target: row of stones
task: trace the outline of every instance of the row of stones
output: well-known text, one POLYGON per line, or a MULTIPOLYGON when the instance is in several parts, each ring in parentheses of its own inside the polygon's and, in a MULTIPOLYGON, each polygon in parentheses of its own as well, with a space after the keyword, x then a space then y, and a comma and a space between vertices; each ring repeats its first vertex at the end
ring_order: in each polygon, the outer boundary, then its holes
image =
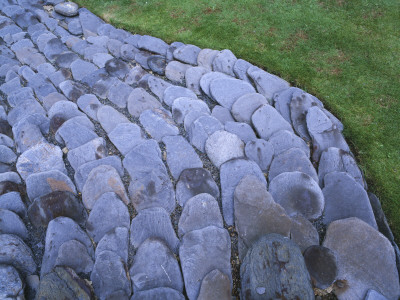
MULTIPOLYGON (((178 102, 174 108, 175 100, 173 106, 173 110, 174 119, 178 121, 176 122, 179 122, 179 116, 181 115, 182 109, 184 112, 184 114, 188 114, 188 110, 187 108, 185 112, 185 105, 190 106, 189 104, 186 104, 188 102, 193 102, 191 101, 182 101, 182 99, 180 99, 183 104, 182 104, 178 102), (183 105, 183 110, 182 108, 183 105)), ((220 81, 222 82, 218 82, 218 84, 215 84, 216 88, 214 89, 216 89, 221 85, 227 84, 226 83, 226 81, 220 81)), ((111 101, 112 100, 114 99, 114 103, 118 104, 119 103, 117 99, 116 101, 113 96, 108 95, 111 101)), ((140 116, 141 118, 142 124, 146 122, 144 121, 146 118, 147 117, 142 117, 142 113, 140 116)), ((71 65, 71 69, 73 74, 77 72, 79 71, 74 71, 75 67, 71 65)), ((163 119, 166 119, 165 113, 162 111, 155 111, 159 113, 158 114, 162 113, 164 114, 163 119)), ((257 130, 259 134, 261 136, 262 129, 258 130, 257 130)), ((194 47, 186 46, 185 45, 184 49, 188 48, 192 48, 194 47)), ((131 105, 132 109, 136 108, 136 105, 131 105)), ((200 83, 196 83, 197 86, 202 84, 200 79, 200 83)), ((121 85, 117 85, 119 90, 121 89, 121 85)), ((83 62, 79 61, 79 64, 75 64, 78 66, 83 62)), ((219 101, 222 105, 223 103, 223 99, 219 101)), ((74 75, 74 79, 76 77, 80 77, 78 75, 74 75)), ((173 54, 178 58, 178 55, 175 55, 176 50, 173 54)), ((201 148, 202 143, 199 144, 201 145, 196 148, 200 148, 201 148)), ((352 165, 352 161, 350 159, 350 166, 352 165)), ((233 114, 238 121, 239 121, 235 115, 233 112, 233 114)), ((212 157, 209 152, 208 150, 208 153, 211 158, 212 157)), ((164 93, 164 98, 166 98, 165 95, 166 90, 164 93)), ((129 99, 128 101, 128 110, 129 108, 129 99)), ((231 127, 235 127, 233 123, 231 127)), ((153 113, 154 115, 154 111, 152 112, 150 112, 150 114, 153 113)), ((127 94, 131 94, 132 91, 128 91, 131 92, 127 94)), ((168 67, 167 69, 167 75, 168 73, 168 67)), ((171 86, 170 90, 173 90, 171 86)), ((203 90, 206 90, 206 88, 203 88, 203 90)), ((175 92, 170 93, 173 95, 174 93, 175 92)), ((218 97, 216 95, 214 99, 218 97)), ((243 101, 243 103, 246 103, 246 101, 243 101)), ((290 181, 292 181, 292 178, 290 178, 290 181)), ((226 127, 225 125, 225 131, 227 128, 226 127)), ((171 165, 170 167, 170 168, 172 172, 171 165)), ((245 106, 250 106, 246 104, 245 106)), ((186 119, 185 121, 185 126, 186 124, 186 119)), ((170 124, 170 122, 166 123, 169 124, 170 124)), ((222 174, 222 170, 221 168, 221 172, 222 174)), ((227 218, 225 215, 225 219, 227 218)), ((242 96, 246 96, 246 93, 245 95, 242 96)), ((178 172, 176 173, 179 173, 179 169, 178 172)), ((235 84, 237 84, 236 81, 235 84)), ((231 100, 233 98, 232 96, 231 100)), ((148 123, 151 124, 151 122, 148 123)), ((192 144, 194 144, 193 141, 192 144)), ((217 163, 216 163, 217 165, 219 164, 217 163)), ((358 170, 357 167, 356 170, 358 170)), ((172 79, 174 78, 169 78, 172 79)), ((230 84, 229 82, 228 85, 230 84)), ((255 94, 258 95, 260 94, 255 94)), ((216 100, 218 101, 217 98, 216 100)), ((131 110, 130 111, 132 114, 131 110)), ((213 112, 214 114, 214 109, 213 112)), ((254 131, 253 134, 254 136, 254 131)), ((356 174, 357 176, 357 171, 356 174)), ((285 208, 287 209, 286 206, 285 208)), ((183 52, 182 50, 181 52, 183 52)), ((187 74, 187 72, 185 73, 187 74)), ((187 77, 189 76, 185 76, 187 77)), ((116 92, 115 94, 117 94, 116 92)), ((212 94, 211 96, 213 96, 212 94)), ((155 103, 154 101, 153 103, 155 103)), ((203 105, 202 107, 204 107, 203 105)), ((257 127, 255 128, 257 129, 257 127)), ((200 150, 202 149, 198 149, 200 150)), ((172 66, 172 63, 171 64, 172 66)), ((167 94, 168 96, 168 93, 167 94)), ((215 93, 214 94, 215 96, 215 93)), ((201 109, 200 110, 201 112, 201 109)), ((250 115, 251 117, 251 114, 250 115)), ((146 129, 147 131, 147 128, 146 129)), ((246 147, 247 149, 247 146, 246 147)), ((315 174, 315 171, 314 172, 315 174)))

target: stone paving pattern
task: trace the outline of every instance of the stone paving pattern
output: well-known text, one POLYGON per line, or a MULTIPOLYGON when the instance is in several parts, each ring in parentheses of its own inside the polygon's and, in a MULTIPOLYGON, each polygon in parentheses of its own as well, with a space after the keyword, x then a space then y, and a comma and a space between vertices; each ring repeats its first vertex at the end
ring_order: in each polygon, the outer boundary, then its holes
POLYGON ((155 37, 132 34, 107 24, 86 9, 71 2, 27 0, 0 0, 0 299, 80 299, 219 299, 308 299, 334 292, 339 299, 397 299, 400 295, 398 268, 399 251, 376 196, 368 192, 366 183, 342 134, 343 124, 326 110, 320 100, 280 78, 236 57, 229 49, 219 51, 176 42, 170 45, 155 37))

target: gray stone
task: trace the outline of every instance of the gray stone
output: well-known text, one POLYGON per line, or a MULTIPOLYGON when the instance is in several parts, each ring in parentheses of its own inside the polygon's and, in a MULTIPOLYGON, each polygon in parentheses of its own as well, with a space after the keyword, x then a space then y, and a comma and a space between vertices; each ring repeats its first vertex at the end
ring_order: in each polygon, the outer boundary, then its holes
POLYGON ((165 76, 171 81, 175 83, 182 84, 183 84, 185 78, 185 74, 187 70, 187 69, 191 67, 189 64, 184 64, 177 61, 172 61, 167 64, 167 65, 165 69, 165 76))
POLYGON ((200 82, 201 79, 203 75, 209 72, 210 71, 205 68, 200 66, 198 67, 192 67, 187 69, 185 75, 185 77, 186 87, 191 90, 197 95, 201 95, 200 82))
POLYGON ((182 172, 183 170, 191 168, 200 168, 204 165, 195 151, 185 139, 181 136, 165 136, 161 141, 165 144, 166 150, 166 160, 170 171, 172 176, 177 180, 182 172))
POLYGON ((136 47, 130 44, 123 44, 120 49, 121 57, 123 59, 127 61, 131 61, 135 59, 135 56, 139 51, 136 47))
POLYGON ((259 107, 263 105, 268 104, 268 102, 264 96, 258 93, 250 93, 244 95, 240 97, 233 103, 232 108, 232 114, 235 120, 239 122, 244 122, 251 125, 251 118, 253 114, 259 107))
POLYGON ((77 103, 78 107, 84 112, 92 119, 96 121, 97 121, 97 114, 98 110, 102 105, 96 96, 92 94, 85 94, 78 98, 77 103))
POLYGON ((9 192, 4 194, 0 196, 0 208, 2 209, 6 209, 14 212, 20 216, 23 219, 26 215, 26 207, 24 203, 21 198, 20 194, 18 192, 12 191, 14 192, 9 192))
POLYGON ((174 42, 170 44, 168 50, 167 48, 166 57, 167 61, 169 61, 174 60, 173 53, 174 51, 180 47, 185 45, 184 43, 180 42, 174 42))
POLYGON ((128 241, 129 237, 129 228, 123 227, 115 227, 107 232, 101 239, 97 245, 95 254, 96 260, 98 255, 104 251, 111 251, 119 255, 127 265, 128 259, 128 249, 129 245, 128 241))
POLYGON ((7 181, 9 181, 17 184, 21 184, 21 179, 19 175, 17 173, 13 172, 2 172, 4 173, 0 173, 0 182, 7 181))
POLYGON ((1 248, 0 257, 0 264, 10 265, 14 267, 25 276, 30 275, 36 272, 37 266, 33 258, 33 255, 29 247, 17 236, 10 234, 0 234, 0 250, 1 248))
POLYGON ((172 105, 172 114, 174 119, 178 124, 182 124, 186 115, 190 112, 193 111, 206 112, 204 113, 210 114, 210 111, 207 105, 204 101, 185 97, 181 97, 176 99, 175 99, 172 105))
POLYGON ((107 62, 114 57, 107 53, 95 53, 92 58, 93 63, 100 68, 104 68, 107 62))
POLYGON ((229 300, 232 298, 231 293, 231 289, 229 277, 227 275, 216 269, 209 273, 203 278, 199 293, 198 300, 229 300))
POLYGON ((76 118, 73 118, 63 123, 57 131, 55 137, 57 141, 61 144, 63 144, 70 150, 74 149, 98 137, 94 131, 74 120, 72 120, 76 118))
POLYGON ((255 92, 255 89, 248 83, 244 81, 236 79, 226 78, 218 78, 220 79, 215 79, 211 81, 209 87, 210 93, 213 99, 218 102, 222 106, 231 109, 235 101, 240 97, 247 94, 255 92))
POLYGON ((226 122, 225 125, 225 131, 235 134, 245 143, 249 142, 250 141, 256 140, 257 138, 253 130, 250 125, 246 123, 230 122, 226 122))
POLYGON ((73 77, 74 79, 79 81, 81 80, 87 75, 97 70, 97 67, 93 64, 89 62, 79 59, 73 62, 70 67, 72 72, 73 77))
POLYGON ((161 108, 162 106, 160 102, 153 96, 151 95, 142 88, 135 88, 131 93, 128 98, 127 103, 128 110, 131 115, 137 118, 139 118, 140 114, 144 111, 148 109, 161 108))
POLYGON ((97 138, 81 146, 71 150, 68 152, 67 157, 69 162, 75 171, 79 167, 85 163, 95 160, 103 158, 107 155, 106 150, 106 146, 105 142, 103 138, 97 138))
POLYGON ((0 297, 4 299, 24 298, 24 285, 17 270, 11 266, 5 265, 0 265, 0 297))
POLYGON ((181 292, 183 291, 183 282, 180 268, 173 253, 163 241, 156 238, 149 238, 141 244, 136 253, 133 264, 129 271, 132 282, 133 290, 134 293, 141 291, 159 287, 169 287, 181 292))
POLYGON ((206 49, 202 49, 199 53, 197 59, 197 63, 198 65, 203 67, 210 71, 212 71, 212 67, 214 59, 219 52, 218 50, 206 49))
POLYGON ((282 173, 274 178, 270 183, 269 190, 275 201, 284 207, 288 215, 296 213, 302 214, 306 218, 310 220, 315 220, 321 216, 325 206, 324 196, 318 185, 313 178, 304 173, 295 171, 297 172, 288 172, 282 173))
POLYGON ((312 139, 313 149, 312 159, 316 162, 319 161, 321 153, 325 150, 331 147, 335 147, 341 149, 345 151, 350 152, 349 147, 340 131, 338 130, 330 120, 323 112, 320 108, 314 106, 309 109, 306 118, 308 131, 312 139))
POLYGON ((103 128, 108 134, 112 132, 116 127, 118 125, 122 123, 130 123, 130 121, 121 113, 112 107, 107 105, 103 105, 105 106, 100 107, 97 112, 97 118, 103 128))
POLYGON ((315 297, 310 281, 310 277, 306 268, 302 254, 298 247, 289 239, 277 234, 269 234, 256 241, 248 252, 241 266, 240 272, 241 282, 241 299, 272 299, 276 298, 297 299, 314 299, 315 297))
POLYGON ((109 77, 109 75, 104 75, 102 70, 98 77, 97 74, 93 80, 93 81, 99 77, 98 81, 93 84, 92 88, 92 92, 97 96, 102 99, 106 99, 108 95, 109 88, 118 81, 118 79, 114 77, 109 77))
POLYGON ((51 170, 44 172, 36 173, 29 175, 26 179, 26 189, 28 197, 32 202, 35 198, 57 191, 65 191, 70 192, 75 194, 76 190, 74 185, 69 177, 63 173, 58 170, 51 170))
POLYGON ((104 235, 116 227, 124 227, 129 228, 130 222, 129 212, 127 207, 114 192, 106 192, 99 197, 94 204, 87 220, 86 225, 87 230, 92 239, 97 243, 99 242, 104 235))
POLYGON ((174 58, 179 61, 193 65, 197 65, 197 58, 201 50, 199 47, 192 45, 183 45, 175 50, 173 53, 174 58))
POLYGON ((128 64, 123 61, 119 59, 111 59, 106 62, 105 67, 106 71, 112 76, 117 77, 121 79, 123 79, 129 71, 130 69, 128 64))
POLYGON ((126 76, 125 79, 125 83, 131 85, 139 82, 142 77, 147 74, 149 74, 140 66, 134 66, 126 76))
POLYGON ((79 18, 81 22, 85 38, 87 38, 90 36, 96 36, 97 34, 97 30, 100 26, 104 24, 104 21, 102 20, 98 17, 93 14, 85 8, 80 8, 79 11, 79 18))
POLYGON ((15 77, 15 78, 5 83, 0 86, 0 91, 7 95, 9 95, 20 88, 21 88, 20 78, 19 77, 15 77))
POLYGON ((48 77, 55 72, 56 72, 56 70, 51 64, 47 63, 40 65, 39 65, 37 69, 39 74, 40 73, 47 77, 48 77))
POLYGON ((306 155, 308 157, 310 157, 310 148, 305 142, 305 141, 293 133, 293 132, 285 130, 280 130, 275 133, 270 137, 268 141, 273 145, 274 153, 275 155, 279 155, 279 154, 288 150, 292 148, 298 148, 302 150, 306 155))
POLYGON ((230 121, 234 121, 234 120, 229 110, 227 108, 217 105, 213 108, 211 115, 217 119, 224 125, 228 122, 230 121))
POLYGON ((242 59, 238 59, 235 63, 233 67, 233 71, 237 78, 238 78, 247 82, 251 83, 251 81, 248 76, 247 71, 249 68, 253 66, 252 64, 242 59))
POLYGON ((245 147, 245 151, 246 157, 255 162, 259 165, 260 169, 264 172, 268 172, 272 159, 274 155, 274 150, 273 145, 269 142, 262 139, 254 139, 254 140, 247 142, 245 147))
POLYGON ((131 284, 126 271, 126 266, 124 262, 120 256, 113 252, 105 250, 98 255, 96 259, 90 279, 91 279, 95 293, 98 298, 102 300, 109 299, 108 297, 114 293, 121 290, 127 295, 131 295, 131 284))
POLYGON ((317 230, 310 221, 309 221, 300 214, 296 214, 291 216, 292 223, 290 230, 290 236, 291 240, 295 242, 299 247, 303 253, 308 247, 315 245, 319 245, 319 235, 317 230))
MULTIPOLYGON (((221 123, 215 118, 206 114, 205 116, 201 116, 192 122, 190 126, 187 131, 188 131, 189 140, 192 145, 196 147, 199 151, 204 152, 205 150, 205 145, 208 138, 212 134, 217 131, 220 131, 224 129, 221 123)), ((185 118, 185 127, 187 124, 187 117, 194 112, 188 114, 185 118)))
POLYGON ((206 116, 211 116, 207 113, 198 111, 191 111, 185 116, 184 121, 184 128, 188 133, 189 131, 191 126, 194 121, 201 117, 206 116))
MULTIPOLYGON (((23 87, 13 93, 7 97, 7 101, 10 106, 13 107, 19 106, 20 104, 24 102, 28 99, 34 99, 34 93, 32 88, 30 87, 23 87)), ((5 121, 7 119, 6 117, 5 121)))
POLYGON ((380 293, 376 291, 371 289, 370 291, 369 289, 364 300, 387 300, 387 298, 380 293))
POLYGON ((244 145, 240 138, 235 134, 220 130, 221 131, 217 131, 210 135, 206 142, 205 146, 205 150, 208 156, 214 165, 219 169, 223 163, 234 158, 244 157, 244 145))
POLYGON ((179 242, 173 229, 169 215, 166 210, 160 207, 155 207, 141 210, 136 217, 132 220, 130 232, 131 232, 130 238, 130 242, 133 247, 137 248, 147 239, 151 237, 154 238, 158 238, 164 241, 169 248, 175 253, 177 253, 179 242))
POLYGON ((147 60, 147 63, 150 69, 155 73, 159 75, 164 76, 165 74, 165 70, 167 62, 164 56, 156 55, 152 55, 154 56, 150 56, 147 60))
POLYGON ((163 96, 165 89, 172 85, 171 84, 162 79, 159 78, 154 76, 152 76, 148 78, 148 86, 152 93, 156 95, 160 100, 161 101, 163 100, 163 96))
POLYGON ((317 245, 309 247, 304 253, 304 257, 307 268, 314 286, 320 289, 325 289, 332 285, 337 278, 338 272, 337 263, 337 259, 335 253, 329 249, 325 247, 317 245))
POLYGON ((146 131, 151 137, 160 142, 164 136, 169 136, 179 135, 179 130, 176 126, 169 112, 163 109, 155 108, 150 110, 146 110, 140 114, 140 121, 146 131))
POLYGON ((68 267, 72 269, 78 273, 85 273, 87 274, 91 272, 93 268, 93 260, 88 253, 85 245, 78 241, 74 240, 70 240, 65 242, 59 247, 58 254, 57 258, 55 262, 55 266, 61 266, 68 267))
POLYGON ((229 277, 230 285, 232 285, 231 267, 230 263, 231 247, 231 243, 228 232, 227 230, 213 226, 209 226, 202 229, 192 231, 185 234, 183 238, 179 249, 179 253, 185 285, 187 295, 189 299, 197 299, 200 291, 201 282, 206 275, 215 269, 217 269, 229 277))
POLYGON ((57 57, 61 54, 66 51, 68 51, 68 49, 62 41, 58 38, 53 38, 47 42, 44 48, 43 53, 47 59, 51 61, 55 61, 57 57))
POLYGON ((15 235, 19 237, 25 241, 28 237, 28 232, 26 227, 24 223, 19 216, 15 213, 9 210, 5 209, 0 209, 0 234, 10 234, 15 235))
POLYGON ((65 217, 71 218, 76 222, 83 225, 87 218, 87 214, 83 206, 81 201, 76 198, 74 194, 66 191, 55 191, 42 196, 35 199, 33 203, 29 207, 28 212, 28 216, 32 224, 37 227, 46 227, 50 221, 60 216, 65 217))
POLYGON ((210 87, 211 82, 218 79, 235 79, 223 73, 219 72, 210 72, 203 75, 200 80, 200 85, 201 89, 207 96, 211 98, 210 87))
POLYGON ((61 245, 68 241, 73 240, 79 241, 85 246, 88 253, 90 257, 94 257, 94 251, 92 243, 89 237, 86 232, 81 229, 78 224, 71 219, 66 217, 59 217, 52 220, 48 225, 46 235, 45 252, 44 252, 41 270, 41 276, 43 276, 50 272, 53 268, 57 259, 58 255, 59 249, 61 245))
POLYGON ((215 226, 223 229, 223 221, 218 204, 214 197, 209 194, 203 193, 204 194, 199 194, 191 198, 186 202, 179 221, 178 226, 178 234, 181 239, 185 234, 194 230, 201 229, 210 226, 215 226))
POLYGON ((253 175, 243 177, 235 189, 234 198, 234 204, 235 224, 238 235, 238 241, 239 259, 243 259, 251 245, 264 235, 270 233, 276 233, 285 236, 290 236, 291 220, 287 215, 284 209, 279 204, 275 203, 270 193, 268 193, 265 184, 253 175))
POLYGON ((140 51, 139 52, 135 54, 135 61, 142 67, 147 70, 150 70, 150 68, 148 64, 148 59, 154 55, 150 52, 140 51))
POLYGON ((120 123, 109 133, 109 137, 111 141, 115 146, 121 153, 121 154, 126 155, 130 150, 144 141, 141 129, 138 125, 131 123, 120 123))
POLYGON ((105 193, 109 192, 113 192, 119 196, 122 201, 126 204, 130 203, 129 202, 124 186, 118 173, 115 168, 109 165, 101 165, 91 170, 89 174, 84 186, 82 190, 82 201, 85 207, 89 210, 93 208, 98 199, 105 193))
MULTIPOLYGON (((2 195, 11 192, 21 192, 22 190, 20 185, 14 182, 6 180, 0 180, 0 195, 2 195)), ((1 173, 0 175, 2 175, 5 173, 1 173)))
MULTIPOLYGON (((114 39, 109 39, 108 44, 107 42, 107 47, 109 51, 111 54, 112 55, 118 58, 121 56, 121 48, 123 44, 121 41, 114 39)), ((107 53, 107 51, 104 52, 107 53)))
POLYGON ((319 183, 322 188, 324 185, 324 178, 326 174, 337 171, 338 172, 346 172, 351 176, 362 186, 366 189, 366 185, 364 182, 363 176, 354 158, 350 153, 338 148, 331 147, 322 152, 321 157, 319 163, 318 171, 319 183))
POLYGON ((133 90, 133 88, 126 84, 122 82, 116 82, 116 84, 112 85, 108 93, 108 99, 119 107, 121 108, 125 108, 127 103, 128 98, 131 93, 133 90))
POLYGON ((59 84, 59 87, 62 92, 67 98, 73 102, 76 102, 79 97, 83 95, 88 93, 88 88, 80 83, 72 81, 73 80, 66 80, 59 84))
POLYGON ((83 30, 79 19, 77 18, 68 23, 68 31, 74 35, 79 35, 83 34, 83 30))
POLYGON ((65 167, 62 157, 62 152, 60 148, 51 144, 43 143, 39 143, 28 150, 21 154, 17 161, 16 167, 19 173, 24 180, 30 175, 36 173, 52 170, 58 170, 66 174, 67 173, 65 167))
POLYGON ((50 120, 51 119, 56 115, 61 117, 66 120, 77 116, 81 116, 85 115, 81 112, 80 112, 76 104, 70 101, 57 101, 50 109, 48 112, 48 116, 50 120))
POLYGON ((289 88, 289 83, 275 75, 271 74, 260 69, 256 67, 251 67, 246 71, 250 77, 255 84, 258 92, 264 96, 268 101, 272 100, 274 94, 285 89, 289 88))
POLYGON ((281 91, 274 94, 273 98, 274 106, 276 109, 288 123, 292 124, 291 115, 291 105, 292 97, 294 93, 298 94, 303 92, 302 90, 296 87, 290 87, 286 89, 281 91))
POLYGON ((342 172, 331 172, 324 177, 325 186, 323 189, 323 193, 326 200, 325 210, 323 222, 327 225, 334 221, 351 217, 356 217, 367 223, 374 228, 377 229, 377 225, 367 192, 349 174, 342 172))
POLYGON ((78 191, 82 191, 82 189, 91 171, 98 166, 103 165, 109 165, 115 168, 120 176, 122 177, 124 174, 124 170, 122 166, 120 158, 116 156, 109 156, 100 159, 87 162, 79 166, 77 170, 75 171, 74 180, 78 191))
POLYGON ((107 36, 91 36, 87 38, 87 41, 90 43, 100 47, 107 47, 107 44, 109 40, 109 37, 107 36))
POLYGON ((215 57, 212 63, 213 72, 214 71, 221 72, 227 74, 231 76, 235 76, 234 71, 233 73, 234 66, 237 60, 236 56, 230 51, 230 50, 227 49, 220 51, 215 57))
POLYGON ((225 222, 229 225, 233 225, 234 221, 234 192, 236 187, 239 183, 242 178, 247 175, 253 175, 255 176, 266 185, 266 181, 264 176, 261 170, 255 162, 244 159, 233 159, 221 165, 220 176, 221 186, 222 202, 223 214, 225 222))
POLYGON ((291 126, 276 110, 276 109, 269 105, 263 105, 254 112, 252 116, 252 122, 256 131, 261 138, 265 139, 269 139, 272 135, 278 131, 282 130, 286 130, 291 132, 293 131, 291 126))
POLYGON ((182 97, 197 99, 197 97, 195 93, 189 89, 179 86, 170 86, 165 89, 163 96, 163 102, 169 106, 172 106, 175 99, 182 97))
POLYGON ((165 42, 158 38, 146 35, 142 35, 137 42, 138 48, 146 50, 165 56, 168 48, 169 46, 165 42))
POLYGON ((396 299, 400 296, 399 276, 396 269, 395 254, 392 245, 383 235, 363 221, 357 218, 350 218, 342 220, 334 221, 328 227, 323 245, 333 251, 337 255, 338 269, 338 274, 337 278, 345 278, 346 280, 342 286, 334 291, 339 299, 362 299, 369 289, 379 290, 383 295, 389 299, 396 299), (369 243, 364 243, 367 238, 369 243))
MULTIPOLYGON (((72 73, 67 69, 66 69, 63 68, 58 71, 54 73, 49 76, 50 81, 52 82, 54 86, 58 86, 63 82, 72 79, 72 73)), ((44 100, 47 96, 42 100, 44 103, 44 100)), ((45 108, 47 107, 44 104, 45 108)))
POLYGON ((12 45, 10 48, 11 50, 15 52, 23 48, 30 48, 34 47, 34 46, 30 39, 22 39, 12 45))
POLYGON ((278 175, 285 172, 294 172, 296 171, 304 173, 310 176, 314 180, 318 183, 318 176, 316 171, 311 162, 308 158, 303 151, 298 148, 292 148, 275 156, 270 166, 268 178, 269 182, 278 175))
POLYGON ((142 291, 137 292, 132 296, 130 300, 148 300, 161 299, 180 300, 184 300, 185 298, 182 294, 174 289, 163 287, 159 287, 161 288, 158 288, 142 291))
POLYGON ((15 153, 9 148, 7 146, 1 145, 0 146, 0 161, 1 163, 10 164, 15 162, 17 157, 15 153))

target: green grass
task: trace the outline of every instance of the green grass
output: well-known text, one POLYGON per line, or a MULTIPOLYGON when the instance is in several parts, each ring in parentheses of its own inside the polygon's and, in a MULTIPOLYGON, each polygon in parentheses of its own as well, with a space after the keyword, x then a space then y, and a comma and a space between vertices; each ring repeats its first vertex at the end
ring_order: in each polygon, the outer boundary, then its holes
POLYGON ((345 124, 344 134, 365 174, 370 190, 378 195, 397 241, 400 241, 400 75, 400 2, 396 0, 241 0, 93 0, 77 0, 79 4, 86 7, 112 24, 138 34, 147 34, 161 38, 168 42, 179 41, 196 45, 202 48, 229 49, 237 56, 278 75, 322 100, 327 108, 345 124))

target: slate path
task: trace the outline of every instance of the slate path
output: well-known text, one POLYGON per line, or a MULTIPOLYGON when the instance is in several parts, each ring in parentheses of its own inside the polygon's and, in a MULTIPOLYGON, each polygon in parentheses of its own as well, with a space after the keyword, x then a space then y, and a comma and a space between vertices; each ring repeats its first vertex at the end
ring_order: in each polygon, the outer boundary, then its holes
POLYGON ((314 298, 312 287, 328 288, 333 282, 338 299, 370 299, 376 295, 384 299, 396 299, 400 294, 398 270, 395 265, 400 253, 376 197, 368 193, 363 176, 342 134, 343 124, 324 108, 321 101, 300 89, 292 87, 284 80, 236 57, 229 49, 219 51, 176 42, 169 45, 159 38, 134 34, 111 26, 87 10, 72 3, 58 0, 0 0, 0 299, 73 299, 217 299, 314 298))

